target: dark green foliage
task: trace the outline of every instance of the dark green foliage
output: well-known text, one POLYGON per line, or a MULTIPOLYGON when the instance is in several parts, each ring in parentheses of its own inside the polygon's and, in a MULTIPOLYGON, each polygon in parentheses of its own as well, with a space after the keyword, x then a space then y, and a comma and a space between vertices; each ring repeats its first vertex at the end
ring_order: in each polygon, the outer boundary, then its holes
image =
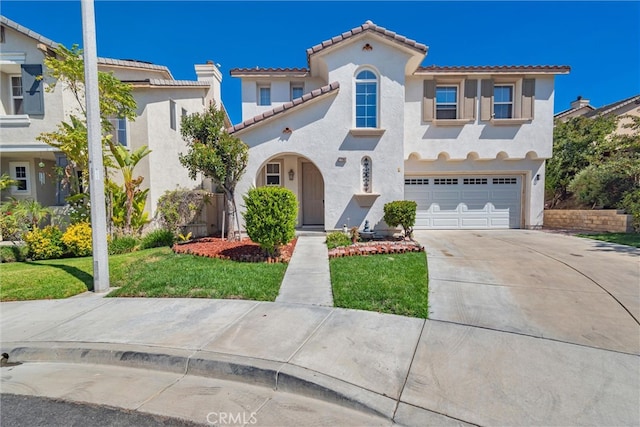
POLYGON ((13 262, 21 262, 25 260, 27 255, 28 250, 26 246, 11 245, 7 246, 0 246, 0 262, 4 263, 13 262))
POLYGON ((130 253, 136 250, 139 243, 138 239, 132 236, 117 236, 109 243, 108 250, 109 255, 114 255, 130 253))
POLYGON ((413 201, 402 200, 404 201, 395 201, 384 204, 384 221, 391 227, 403 226, 404 236, 411 238, 416 217, 417 203, 413 201))
POLYGON ((640 166, 639 162, 628 159, 622 158, 609 161, 600 165, 593 164, 588 166, 579 172, 567 187, 577 198, 581 202, 595 207, 610 208, 615 208, 620 204, 626 193, 638 188, 635 177, 640 177, 640 166))
POLYGON ((636 189, 627 193, 624 197, 620 203, 619 207, 625 209, 626 213, 633 216, 633 225, 636 232, 640 232, 640 188, 636 188, 636 189))
POLYGON ((351 240, 349 236, 342 232, 332 232, 327 235, 326 241, 328 249, 332 249, 338 247, 344 246, 348 246, 351 244, 351 240))
POLYGON ((159 229, 151 232, 144 236, 141 243, 141 249, 145 249, 159 247, 167 246, 171 247, 175 242, 175 237, 171 231, 163 229, 159 229))
POLYGON ((295 228, 298 212, 298 206, 296 196, 289 189, 278 187, 261 187, 252 189, 243 197, 246 209, 244 216, 247 233, 253 242, 258 243, 265 252, 270 256, 278 255, 280 246, 289 243, 295 236, 295 228))
POLYGON ((172 191, 167 191, 162 195, 158 201, 157 210, 157 215, 161 225, 166 229, 172 231, 176 236, 182 232, 182 227, 186 225, 194 223, 198 218, 206 204, 210 202, 209 193, 203 190, 193 190, 180 189, 172 191))

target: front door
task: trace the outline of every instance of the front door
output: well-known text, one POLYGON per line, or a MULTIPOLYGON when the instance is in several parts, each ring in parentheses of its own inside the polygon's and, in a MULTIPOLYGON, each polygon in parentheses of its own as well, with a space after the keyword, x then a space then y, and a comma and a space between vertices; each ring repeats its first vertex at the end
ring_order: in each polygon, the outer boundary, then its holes
POLYGON ((303 225, 324 225, 324 185, 322 176, 319 170, 311 163, 302 163, 302 199, 303 225))

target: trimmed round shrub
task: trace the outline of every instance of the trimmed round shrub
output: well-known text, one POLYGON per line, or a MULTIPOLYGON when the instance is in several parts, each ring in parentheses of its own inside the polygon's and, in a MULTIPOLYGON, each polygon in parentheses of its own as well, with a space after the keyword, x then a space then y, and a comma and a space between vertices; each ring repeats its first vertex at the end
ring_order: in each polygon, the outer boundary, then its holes
POLYGON ((24 261, 27 255, 27 250, 28 250, 26 246, 10 245, 8 246, 0 246, 0 262, 4 263, 15 262, 20 262, 24 261))
POLYGON ((261 187, 251 189, 243 198, 246 210, 244 216, 246 230, 251 240, 259 244, 268 256, 279 256, 279 248, 288 243, 295 237, 295 228, 298 212, 298 204, 295 194, 286 188, 278 187, 261 187))
POLYGON ((121 254, 130 253, 136 250, 139 242, 135 237, 129 236, 118 236, 109 242, 108 251, 110 255, 114 255, 121 254))
POLYGON ((413 226, 415 225, 417 205, 415 201, 402 200, 404 201, 395 201, 384 204, 384 222, 391 227, 403 226, 404 236, 411 238, 413 231, 413 226))
POLYGON ((332 249, 338 247, 345 246, 349 246, 352 242, 349 236, 342 232, 336 231, 338 232, 332 232, 327 235, 326 241, 328 249, 332 249))
POLYGON ((42 229, 37 228, 27 233, 24 238, 28 248, 28 257, 35 260, 42 260, 59 258, 64 255, 64 245, 62 241, 63 232, 56 226, 48 226, 42 229))
POLYGON ((141 243, 141 248, 144 249, 167 246, 171 247, 175 242, 175 238, 174 233, 170 231, 165 229, 159 229, 151 232, 144 236, 141 243))
POLYGON ((62 236, 62 241, 66 247, 68 253, 75 257, 81 257, 90 256, 92 253, 92 230, 90 224, 86 222, 79 222, 69 226, 62 236))

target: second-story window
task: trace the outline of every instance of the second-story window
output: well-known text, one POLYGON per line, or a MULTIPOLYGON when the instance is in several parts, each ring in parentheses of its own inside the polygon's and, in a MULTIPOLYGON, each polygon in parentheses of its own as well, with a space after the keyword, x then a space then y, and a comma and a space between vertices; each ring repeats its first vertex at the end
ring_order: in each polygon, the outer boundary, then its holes
POLYGON ((259 85, 258 88, 258 105, 264 106, 268 106, 271 105, 271 89, 269 85, 259 85))
POLYGON ((24 114, 23 103, 23 97, 22 80, 21 76, 11 76, 11 78, 12 114, 17 115, 24 114))
POLYGON ((371 70, 363 70, 357 74, 355 88, 356 88, 355 111, 355 122, 357 128, 378 128, 378 120, 377 116, 378 110, 378 82, 377 77, 371 70))
POLYGON ((494 85, 494 109, 493 113, 495 119, 506 119, 513 118, 513 85, 494 85))
POLYGON ((457 98, 458 88, 455 86, 438 86, 436 89, 436 119, 457 119, 457 98))
POLYGON ((112 141, 123 146, 128 146, 127 135, 127 122, 126 118, 111 118, 110 122, 113 128, 112 131, 112 141))
POLYGON ((303 96, 303 86, 299 84, 296 84, 291 86, 291 100, 299 98, 303 96))

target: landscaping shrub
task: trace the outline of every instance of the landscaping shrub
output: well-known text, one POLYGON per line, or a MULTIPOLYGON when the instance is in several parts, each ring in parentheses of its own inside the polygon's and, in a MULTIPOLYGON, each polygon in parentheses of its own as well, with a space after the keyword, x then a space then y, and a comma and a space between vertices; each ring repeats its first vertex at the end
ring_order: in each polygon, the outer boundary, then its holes
POLYGON ((640 232, 640 189, 635 189, 635 190, 628 192, 623 199, 620 205, 627 213, 633 216, 633 226, 636 232, 640 232))
POLYGON ((115 255, 129 253, 135 251, 139 243, 138 239, 132 236, 118 236, 109 242, 108 251, 109 255, 115 255))
POLYGON ((69 226, 62 236, 62 241, 67 249, 67 253, 75 257, 81 257, 90 256, 92 253, 92 232, 90 224, 86 222, 79 222, 69 226))
POLYGON ((348 246, 351 244, 351 240, 348 235, 343 232, 332 232, 327 235, 326 241, 328 249, 332 249, 338 247, 344 246, 348 246))
POLYGON ((0 262, 4 263, 15 262, 21 262, 25 260, 27 255, 27 246, 9 245, 11 246, 0 246, 0 262))
POLYGON ((404 201, 395 201, 384 204, 384 221, 391 227, 403 226, 404 236, 411 238, 416 217, 417 203, 413 201, 402 200, 404 201))
POLYGON ((246 209, 244 217, 247 232, 252 241, 257 242, 269 256, 277 256, 279 252, 279 247, 291 241, 295 236, 295 227, 298 211, 298 204, 295 194, 286 188, 278 187, 260 187, 251 189, 243 198, 246 209))
POLYGON ((172 231, 176 236, 182 231, 180 227, 194 222, 199 216, 205 205, 210 202, 209 193, 203 190, 187 190, 179 189, 172 191, 167 191, 160 197, 157 207, 157 213, 160 224, 166 229, 172 231))
POLYGON ((37 228, 25 234, 24 239, 28 248, 28 257, 35 260, 41 260, 59 258, 64 255, 64 245, 62 241, 62 236, 63 234, 57 226, 48 226, 42 229, 37 228))
POLYGON ((627 193, 631 191, 636 187, 635 178, 640 172, 637 165, 635 166, 625 159, 606 162, 604 165, 590 165, 579 172, 574 178, 569 185, 569 190, 574 193, 577 198, 580 202, 594 206, 598 206, 606 208, 613 208, 620 203, 627 193))
POLYGON ((159 229, 151 232, 144 236, 141 243, 141 249, 145 249, 159 247, 167 246, 171 247, 175 242, 175 238, 174 234, 170 231, 165 229, 159 229))

